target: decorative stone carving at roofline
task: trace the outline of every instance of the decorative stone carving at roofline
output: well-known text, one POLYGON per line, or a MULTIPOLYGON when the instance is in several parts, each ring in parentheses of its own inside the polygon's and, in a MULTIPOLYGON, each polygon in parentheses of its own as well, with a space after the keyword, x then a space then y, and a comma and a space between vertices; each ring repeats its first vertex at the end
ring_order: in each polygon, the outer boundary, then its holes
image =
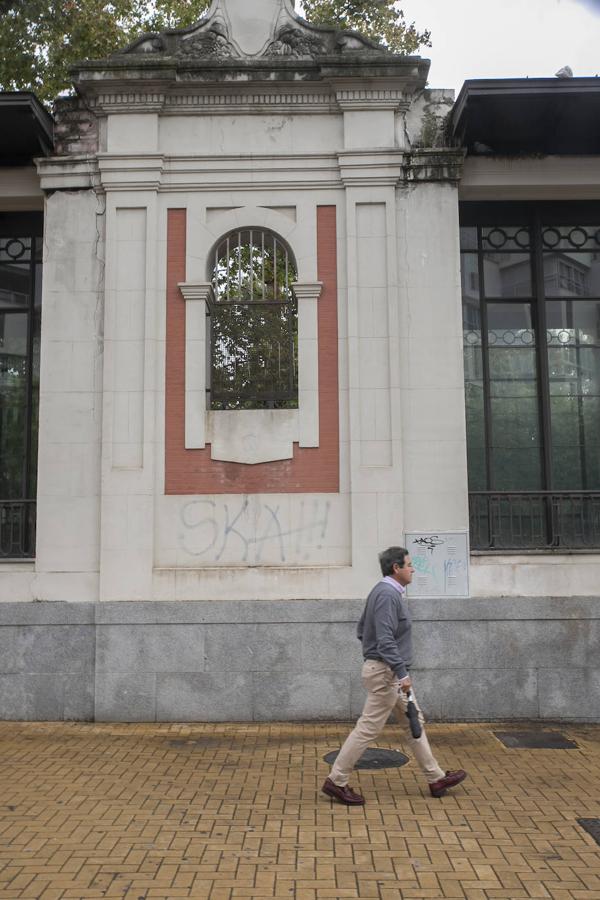
POLYGON ((355 32, 311 25, 294 12, 293 0, 213 0, 207 16, 189 28, 144 35, 110 59, 130 57, 133 66, 135 58, 148 55, 187 60, 257 59, 278 57, 289 58, 314 58, 359 52, 377 57, 393 55, 384 47, 355 32))

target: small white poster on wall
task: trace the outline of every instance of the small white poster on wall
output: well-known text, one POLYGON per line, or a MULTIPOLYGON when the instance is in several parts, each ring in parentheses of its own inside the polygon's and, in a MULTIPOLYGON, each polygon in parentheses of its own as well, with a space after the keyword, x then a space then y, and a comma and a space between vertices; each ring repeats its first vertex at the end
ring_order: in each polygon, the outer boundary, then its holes
POLYGON ((467 532, 435 532, 406 532, 405 540, 415 571, 412 582, 408 589, 408 596, 428 598, 469 597, 469 553, 467 532))

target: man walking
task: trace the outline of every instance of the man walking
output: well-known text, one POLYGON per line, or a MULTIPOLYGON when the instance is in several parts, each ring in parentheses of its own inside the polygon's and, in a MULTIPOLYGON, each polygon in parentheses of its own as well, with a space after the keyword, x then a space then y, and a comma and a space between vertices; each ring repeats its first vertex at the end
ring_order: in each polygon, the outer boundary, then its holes
POLYGON ((424 718, 412 693, 412 684, 409 672, 412 661, 411 619, 405 594, 406 587, 411 581, 414 570, 407 550, 400 547, 391 547, 381 553, 379 558, 383 579, 377 583, 370 593, 357 628, 357 634, 362 643, 364 660, 362 679, 368 693, 361 717, 345 742, 322 789, 325 794, 346 805, 363 805, 365 799, 349 787, 348 781, 355 764, 371 742, 379 736, 392 710, 408 726, 406 715, 410 698, 415 702, 421 727, 420 737, 416 738, 408 731, 409 747, 426 778, 432 797, 442 797, 447 789, 457 785, 467 777, 466 772, 462 770, 443 772, 433 755, 424 728, 424 718))

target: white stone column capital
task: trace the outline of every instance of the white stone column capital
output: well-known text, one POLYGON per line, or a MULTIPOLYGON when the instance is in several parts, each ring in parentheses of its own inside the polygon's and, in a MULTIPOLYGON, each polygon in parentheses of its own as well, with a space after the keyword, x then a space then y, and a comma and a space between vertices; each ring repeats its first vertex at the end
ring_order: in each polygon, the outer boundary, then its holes
POLYGON ((294 295, 298 302, 306 300, 318 300, 322 292, 323 284, 322 282, 294 282, 291 286, 294 295))
POLYGON ((183 296, 186 301, 204 301, 209 304, 215 301, 214 289, 210 282, 189 282, 177 284, 183 296))

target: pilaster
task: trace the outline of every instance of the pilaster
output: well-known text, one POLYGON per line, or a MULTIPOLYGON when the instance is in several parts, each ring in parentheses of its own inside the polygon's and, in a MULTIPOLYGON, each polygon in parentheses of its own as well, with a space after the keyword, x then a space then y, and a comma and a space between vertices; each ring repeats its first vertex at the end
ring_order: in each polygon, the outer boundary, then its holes
POLYGON ((299 405, 299 433, 298 438, 300 447, 319 447, 319 397, 318 393, 319 379, 318 348, 318 312, 317 305, 323 286, 321 282, 303 283, 296 282, 291 286, 298 303, 298 383, 299 405))
POLYGON ((185 347, 185 449, 203 449, 206 444, 206 403, 208 382, 207 373, 210 362, 210 349, 207 339, 207 318, 209 305, 214 302, 214 293, 211 283, 179 283, 179 288, 186 302, 185 347))

